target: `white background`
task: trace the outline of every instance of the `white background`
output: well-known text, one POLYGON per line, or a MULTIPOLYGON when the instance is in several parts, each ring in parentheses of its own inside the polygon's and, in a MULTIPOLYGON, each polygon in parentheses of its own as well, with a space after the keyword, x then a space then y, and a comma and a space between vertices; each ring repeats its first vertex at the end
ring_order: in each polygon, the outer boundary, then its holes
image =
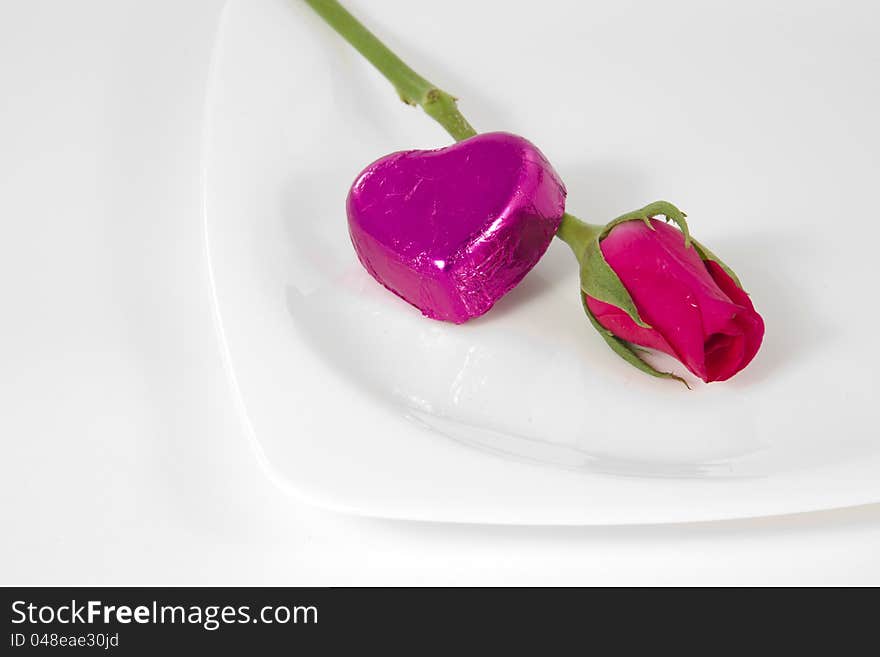
POLYGON ((141 3, 125 0, 68 3, 45 0, 0 5, 0 409, 0 523, 0 584, 415 584, 880 583, 880 505, 805 515, 725 522, 626 528, 517 528, 412 523, 354 518, 316 510, 286 496, 264 476, 240 428, 220 361, 211 312, 199 214, 199 138, 211 48, 222 2, 215 0, 141 3))

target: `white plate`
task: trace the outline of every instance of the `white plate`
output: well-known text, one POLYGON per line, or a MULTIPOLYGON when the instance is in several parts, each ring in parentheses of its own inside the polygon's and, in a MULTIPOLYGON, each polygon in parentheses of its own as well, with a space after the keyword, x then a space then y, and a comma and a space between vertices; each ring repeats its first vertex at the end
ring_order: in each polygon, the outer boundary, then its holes
POLYGON ((880 500, 876 330, 876 192, 880 135, 875 67, 880 48, 865 8, 815 7, 810 3, 742 3, 709 9, 702 3, 520 3, 501 12, 499 3, 352 2, 354 10, 425 75, 461 97, 461 108, 480 130, 513 130, 537 142, 569 186, 569 210, 591 221, 606 220, 658 198, 668 198, 688 211, 693 233, 736 269, 767 323, 765 345, 751 366, 730 382, 686 389, 634 371, 611 353, 584 318, 578 299, 576 264, 564 244, 556 241, 537 268, 487 315, 460 327, 431 321, 375 283, 359 265, 348 239, 344 209, 346 189, 363 165, 390 151, 448 144, 443 131, 419 111, 401 105, 389 85, 302 4, 282 0, 249 0, 229 4, 217 48, 205 134, 205 217, 220 331, 245 424, 269 472, 278 483, 320 505, 370 515, 443 521, 549 524, 672 522, 804 511, 880 500))

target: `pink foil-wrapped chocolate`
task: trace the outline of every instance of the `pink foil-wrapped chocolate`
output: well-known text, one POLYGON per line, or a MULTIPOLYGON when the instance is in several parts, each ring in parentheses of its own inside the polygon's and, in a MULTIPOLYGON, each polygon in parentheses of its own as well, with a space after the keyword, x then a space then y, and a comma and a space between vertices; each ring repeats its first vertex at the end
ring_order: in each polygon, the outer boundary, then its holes
POLYGON ((518 284, 549 247, 563 217, 566 192, 564 185, 542 153, 531 142, 512 134, 496 132, 477 135, 448 147, 430 151, 413 150, 390 154, 369 165, 357 178, 348 195, 347 210, 351 238, 362 264, 376 280, 431 318, 459 323, 486 313, 496 301, 518 284))

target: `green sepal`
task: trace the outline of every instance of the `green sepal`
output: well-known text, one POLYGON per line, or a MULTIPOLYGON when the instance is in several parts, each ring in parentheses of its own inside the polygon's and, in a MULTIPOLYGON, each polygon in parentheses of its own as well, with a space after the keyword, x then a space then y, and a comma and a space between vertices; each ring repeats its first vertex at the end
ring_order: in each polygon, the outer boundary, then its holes
POLYGON ((649 228, 653 229, 650 219, 657 215, 663 215, 667 222, 671 221, 677 224, 684 236, 685 248, 689 247, 692 242, 686 220, 686 214, 670 203, 660 200, 649 204, 640 209, 624 214, 608 223, 603 230, 599 237, 600 242, 616 225, 627 221, 642 220, 649 228))
POLYGON ((624 360, 631 365, 643 372, 655 377, 677 380, 690 389, 689 385, 686 380, 672 373, 659 371, 642 359, 631 344, 619 338, 600 324, 587 305, 586 298, 581 294, 582 305, 586 314, 594 327, 613 351, 624 360))
POLYGON ((691 242, 697 252, 703 261, 712 261, 718 264, 731 278, 740 289, 744 289, 736 274, 719 258, 707 248, 696 240, 691 240, 691 242))
POLYGON ((652 328, 642 320, 632 299, 619 277, 605 260, 599 244, 600 235, 604 233, 605 227, 585 223, 566 212, 563 217, 556 235, 569 245, 579 262, 581 287, 582 291, 592 297, 620 308, 638 325, 644 328, 652 328))
POLYGON ((615 306, 624 311, 640 327, 651 329, 650 325, 642 320, 634 303, 629 293, 616 273, 605 260, 600 247, 599 238, 595 237, 588 242, 580 260, 580 275, 581 291, 593 298, 615 306))
POLYGON ((593 237, 588 242, 580 256, 580 271, 581 289, 591 297, 620 308, 640 327, 651 328, 639 315, 636 307, 629 293, 618 276, 605 260, 599 244, 615 226, 627 221, 642 221, 653 230, 650 219, 657 215, 663 215, 667 221, 675 221, 683 234, 686 248, 690 246, 691 240, 685 214, 669 202, 663 201, 656 201, 639 209, 620 216, 608 223, 593 237))

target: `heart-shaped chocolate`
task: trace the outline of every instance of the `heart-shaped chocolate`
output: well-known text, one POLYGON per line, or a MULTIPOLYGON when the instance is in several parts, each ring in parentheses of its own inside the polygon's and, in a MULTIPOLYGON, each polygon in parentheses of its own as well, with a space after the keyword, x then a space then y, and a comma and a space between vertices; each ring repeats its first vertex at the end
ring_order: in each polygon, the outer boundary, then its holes
POLYGON ((357 178, 348 194, 347 209, 351 239, 361 262, 375 279, 431 318, 459 323, 486 313, 496 301, 518 284, 545 252, 558 229, 564 210, 566 191, 561 180, 541 152, 527 140, 509 133, 484 133, 444 148, 428 151, 416 150, 393 153, 369 165, 357 178))

